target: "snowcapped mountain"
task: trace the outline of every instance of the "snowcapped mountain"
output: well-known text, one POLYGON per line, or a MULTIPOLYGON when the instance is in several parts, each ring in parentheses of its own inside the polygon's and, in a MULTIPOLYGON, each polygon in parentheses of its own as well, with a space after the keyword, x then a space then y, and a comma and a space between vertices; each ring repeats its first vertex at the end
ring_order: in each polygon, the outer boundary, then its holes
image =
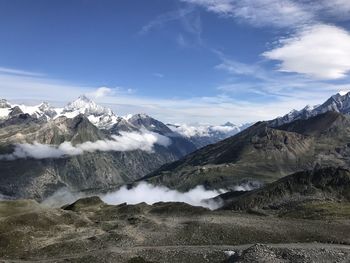
POLYGON ((81 96, 72 102, 68 103, 64 108, 56 108, 52 107, 49 103, 45 102, 38 105, 30 106, 22 104, 12 104, 5 100, 4 99, 0 100, 0 119, 5 119, 15 114, 28 114, 34 118, 47 120, 55 119, 61 116, 64 116, 71 119, 81 114, 85 115, 90 121, 92 123, 99 128, 108 129, 110 128, 119 121, 120 117, 116 116, 111 109, 98 105, 93 101, 85 96, 81 96))
POLYGON ((48 121, 63 116, 71 119, 81 114, 88 118, 90 122, 100 129, 104 129, 109 130, 113 133, 117 133, 121 131, 137 131, 143 129, 170 137, 180 137, 191 142, 198 148, 214 143, 231 136, 239 132, 250 125, 241 126, 235 125, 229 122, 223 125, 194 125, 180 124, 182 125, 165 124, 144 113, 140 114, 128 115, 125 117, 118 116, 110 109, 97 104, 84 95, 79 97, 75 100, 69 103, 63 108, 55 108, 51 106, 46 102, 33 106, 28 106, 21 104, 12 104, 5 100, 0 100, 0 119, 5 119, 20 114, 29 114, 31 117, 48 121))
POLYGON ((8 116, 10 112, 12 107, 11 106, 7 101, 8 100, 2 99, 0 101, 0 119, 8 118, 6 117, 8 116))
POLYGON ((172 135, 173 132, 168 126, 161 122, 153 118, 146 114, 135 114, 128 118, 128 122, 140 129, 146 129, 150 131, 159 133, 165 135, 172 135))
POLYGON ((0 101, 0 119, 5 119, 11 116, 18 114, 28 114, 35 118, 40 119, 48 120, 53 118, 58 115, 58 111, 46 102, 40 103, 42 104, 32 106, 28 106, 23 104, 12 104, 7 101, 8 100, 2 99, 0 101))
POLYGON ((322 104, 313 106, 307 106, 301 110, 293 110, 287 114, 281 117, 279 117, 271 121, 270 122, 272 126, 279 126, 283 124, 289 123, 295 120, 300 120, 298 119, 304 120, 317 115, 330 111, 338 112, 344 114, 350 114, 350 92, 343 95, 338 93, 332 96, 322 104))
POLYGON ((80 114, 84 114, 88 116, 91 115, 99 116, 104 115, 112 115, 114 114, 111 109, 98 105, 95 102, 83 95, 82 95, 72 102, 68 103, 64 108, 62 112, 62 114, 67 114, 67 115, 71 114, 76 115, 80 114))
POLYGON ((65 106, 60 114, 61 116, 65 116, 68 118, 72 118, 80 114, 85 115, 93 124, 99 128, 109 129, 116 123, 118 122, 118 118, 111 109, 98 105, 95 102, 83 95, 74 101, 69 103, 65 106))
POLYGON ((33 106, 29 106, 21 104, 12 104, 5 100, 0 100, 0 119, 6 119, 21 114, 29 114, 32 118, 41 119, 47 121, 56 119, 63 115, 69 119, 74 118, 81 114, 88 118, 88 120, 98 128, 108 130, 112 133, 116 134, 122 131, 137 131, 144 129, 161 134, 166 136, 171 137, 175 140, 181 139, 189 142, 197 148, 216 142, 231 136, 239 132, 250 125, 241 126, 235 125, 229 122, 223 125, 192 125, 183 124, 181 125, 165 124, 157 120, 146 114, 136 114, 123 117, 118 116, 110 109, 97 104, 86 96, 82 95, 62 108, 55 108, 46 102, 33 106))
POLYGON ((241 131, 250 126, 249 124, 239 125, 235 125, 229 122, 222 125, 209 125, 201 124, 197 125, 177 124, 175 125, 171 124, 167 124, 170 129, 180 135, 189 139, 199 148, 203 147, 209 144, 215 143, 219 141, 234 135, 241 131))

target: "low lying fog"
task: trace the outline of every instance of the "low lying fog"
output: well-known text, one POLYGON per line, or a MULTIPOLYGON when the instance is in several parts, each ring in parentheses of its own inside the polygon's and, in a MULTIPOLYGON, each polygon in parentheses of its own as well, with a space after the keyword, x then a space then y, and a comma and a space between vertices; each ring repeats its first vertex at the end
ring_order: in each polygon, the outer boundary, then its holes
POLYGON ((153 204, 157 202, 183 202, 195 206, 200 206, 205 207, 211 209, 215 209, 221 206, 220 202, 216 202, 208 199, 215 197, 219 195, 225 191, 209 190, 205 190, 204 186, 198 186, 184 193, 164 187, 160 186, 154 186, 150 184, 142 182, 135 187, 128 190, 126 186, 124 186, 117 191, 112 193, 107 194, 101 197, 102 200, 108 204, 118 204, 122 203, 135 204, 142 202, 149 204, 153 204))
POLYGON ((41 144, 36 142, 32 144, 16 144, 15 148, 13 153, 0 155, 0 160, 13 160, 21 158, 33 158, 37 159, 54 158, 60 158, 64 156, 71 156, 83 154, 84 152, 107 151, 127 151, 140 150, 149 152, 153 152, 153 145, 158 144, 167 147, 171 144, 171 140, 167 137, 159 134, 147 131, 142 131, 141 133, 137 132, 120 132, 120 136, 113 135, 111 140, 100 140, 93 142, 88 141, 74 146, 69 142, 65 142, 57 146, 53 145, 41 144))
MULTIPOLYGON (((143 182, 130 189, 128 189, 125 185, 116 191, 99 196, 105 203, 115 205, 123 203, 136 204, 144 202, 151 205, 157 202, 183 202, 195 206, 200 206, 212 209, 218 208, 223 204, 219 201, 207 200, 226 192, 223 190, 205 190, 203 186, 198 186, 189 191, 184 193, 161 186, 156 186, 143 182)), ((73 193, 66 188, 62 188, 51 196, 44 200, 42 203, 47 206, 53 207, 57 207, 74 202, 75 201, 80 198, 87 197, 84 193, 73 193)))

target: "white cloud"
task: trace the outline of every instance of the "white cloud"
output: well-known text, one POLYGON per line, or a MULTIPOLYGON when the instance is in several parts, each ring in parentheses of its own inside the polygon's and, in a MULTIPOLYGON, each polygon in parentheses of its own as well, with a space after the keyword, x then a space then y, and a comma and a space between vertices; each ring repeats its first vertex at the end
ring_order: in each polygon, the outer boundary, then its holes
POLYGON ((337 79, 345 77, 350 68, 350 34, 345 30, 336 26, 326 25, 316 25, 302 30, 302 31, 291 37, 281 41, 281 46, 269 51, 263 53, 263 56, 269 59, 282 61, 279 70, 281 71, 290 72, 294 72, 308 75, 315 78, 322 79, 337 79))
POLYGON ((213 12, 220 15, 233 18, 239 21, 243 21, 255 26, 261 27, 262 26, 289 27, 308 23, 313 20, 313 14, 303 8, 305 7, 296 1, 288 0, 183 0, 181 1, 201 6, 205 8, 210 12, 213 12))
POLYGON ((130 189, 124 186, 115 192, 107 194, 101 197, 104 202, 114 205, 123 203, 132 204, 136 204, 144 202, 151 205, 157 202, 183 202, 195 206, 199 206, 206 207, 211 209, 215 209, 220 207, 222 203, 218 201, 210 201, 206 199, 214 198, 219 195, 225 191, 209 190, 205 190, 204 186, 198 186, 184 193, 161 186, 154 186, 147 183, 143 182, 134 187, 130 189))
POLYGON ((321 22, 340 21, 348 21, 350 18, 350 1, 346 0, 306 0, 308 1, 302 0, 180 0, 180 1, 200 6, 206 9, 207 11, 215 13, 221 16, 233 18, 239 22, 245 22, 257 27, 268 26, 272 26, 280 28, 299 28, 307 25, 316 24, 321 22))
POLYGON ((182 19, 193 11, 191 8, 183 8, 185 9, 181 9, 165 13, 158 16, 154 19, 142 27, 140 31, 139 32, 140 36, 148 33, 154 29, 157 28, 161 27, 165 24, 174 21, 182 19))
POLYGON ((15 69, 12 68, 0 67, 0 74, 2 73, 15 75, 30 76, 34 76, 38 77, 40 76, 44 76, 43 74, 35 72, 28 71, 15 69))
POLYGON ((159 78, 164 78, 164 75, 161 73, 155 72, 157 73, 153 73, 153 76, 159 78))
POLYGON ((111 88, 105 87, 101 87, 99 88, 95 91, 88 94, 90 96, 94 98, 102 98, 113 94, 113 90, 111 88))
POLYGON ((113 140, 100 140, 93 142, 88 141, 74 146, 69 142, 65 142, 57 146, 53 145, 39 144, 41 143, 36 142, 32 144, 17 144, 13 153, 0 155, 0 160, 13 160, 23 158, 33 158, 37 159, 56 158, 67 156, 81 155, 85 152, 106 151, 121 151, 119 152, 139 150, 150 152, 153 152, 153 145, 158 144, 167 147, 172 143, 169 138, 156 133, 143 131, 142 133, 134 132, 120 132, 121 136, 112 136, 113 140))
MULTIPOLYGON (((222 204, 222 200, 207 200, 218 196, 226 191, 222 190, 207 190, 202 186, 198 186, 186 192, 179 192, 163 186, 155 186, 144 182, 142 182, 130 189, 128 189, 125 185, 116 191, 106 194, 100 195, 100 198, 107 204, 115 205, 124 203, 131 204, 138 204, 144 202, 151 205, 157 202, 183 202, 195 206, 200 206, 212 209, 219 208, 222 204)), ((75 202, 77 199, 89 197, 86 193, 80 192, 73 192, 66 188, 61 188, 43 201, 42 205, 49 207, 58 207, 75 202)), ((0 199, 6 199, 6 197, 0 195, 0 199)))

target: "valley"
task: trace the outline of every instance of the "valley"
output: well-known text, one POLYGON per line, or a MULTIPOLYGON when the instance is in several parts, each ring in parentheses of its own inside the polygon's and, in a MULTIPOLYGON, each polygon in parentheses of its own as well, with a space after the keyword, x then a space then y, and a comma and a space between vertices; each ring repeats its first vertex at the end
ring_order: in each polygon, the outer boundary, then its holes
MULTIPOLYGON (((127 118, 115 117, 109 119, 117 121, 107 129, 104 116, 102 126, 90 121, 93 108, 99 107, 85 97, 80 97, 77 102, 68 105, 79 105, 77 116, 37 117, 45 114, 30 115, 15 107, 1 123, 0 137, 2 158, 0 162, 0 192, 3 199, 0 203, 0 260, 4 262, 40 261, 45 262, 167 262, 168 257, 173 262, 259 262, 263 259, 267 262, 345 262, 350 256, 350 179, 349 160, 350 118, 340 110, 327 111, 304 118, 298 117, 275 127, 275 120, 258 122, 230 137, 198 149, 189 137, 182 136, 171 127, 144 114, 138 114, 127 118), (152 139, 149 146, 145 147, 145 141, 152 139), (127 199, 134 204, 122 203, 127 199), (146 195, 158 195, 150 199, 146 195), (143 140, 142 146, 136 140, 143 140)), ((103 113, 114 114, 104 108, 103 113)))

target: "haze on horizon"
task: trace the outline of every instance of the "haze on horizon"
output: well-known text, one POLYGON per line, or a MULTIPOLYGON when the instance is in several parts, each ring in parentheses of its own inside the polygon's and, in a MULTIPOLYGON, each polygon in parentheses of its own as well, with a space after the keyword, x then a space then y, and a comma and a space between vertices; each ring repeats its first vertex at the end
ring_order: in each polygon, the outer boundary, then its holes
POLYGON ((139 1, 135 0, 75 1, 44 1, 0 0, 0 87, 1 97, 12 101, 36 103, 43 100, 62 105, 84 93, 99 103, 110 106, 118 115, 143 112, 165 122, 180 123, 204 123, 221 124, 226 122, 243 123, 273 118, 285 114, 294 108, 300 109, 309 104, 319 104, 333 94, 350 90, 349 78, 350 62, 350 2, 343 0, 328 1, 272 0, 161 0, 139 1))

